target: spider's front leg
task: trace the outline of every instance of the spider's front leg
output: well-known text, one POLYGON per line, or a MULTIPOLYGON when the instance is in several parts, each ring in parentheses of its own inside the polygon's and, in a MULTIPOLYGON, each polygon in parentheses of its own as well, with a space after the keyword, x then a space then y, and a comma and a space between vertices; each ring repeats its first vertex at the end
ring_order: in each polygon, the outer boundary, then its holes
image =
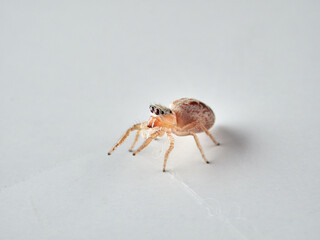
POLYGON ((126 131, 126 132, 123 136, 115 145, 108 153, 108 155, 112 155, 111 154, 118 146, 124 142, 129 135, 131 131, 138 130, 137 134, 133 143, 130 149, 131 150, 136 142, 137 142, 139 135, 140 130, 143 129, 148 129, 147 126, 147 122, 142 122, 144 123, 139 123, 134 125, 126 131))
POLYGON ((135 145, 139 138, 140 134, 140 131, 142 130, 138 130, 135 137, 134 141, 129 149, 129 152, 132 152, 135 145))
POLYGON ((171 136, 171 132, 167 132, 167 135, 169 139, 170 145, 166 153, 165 154, 164 162, 163 167, 163 172, 165 172, 167 160, 168 160, 168 157, 171 151, 173 150, 174 146, 174 139, 172 135, 171 136))
POLYGON ((159 130, 154 132, 145 140, 145 141, 140 147, 140 148, 136 150, 133 154, 133 156, 134 156, 150 144, 150 142, 156 138, 156 137, 161 136, 165 133, 164 132, 163 130, 159 130))

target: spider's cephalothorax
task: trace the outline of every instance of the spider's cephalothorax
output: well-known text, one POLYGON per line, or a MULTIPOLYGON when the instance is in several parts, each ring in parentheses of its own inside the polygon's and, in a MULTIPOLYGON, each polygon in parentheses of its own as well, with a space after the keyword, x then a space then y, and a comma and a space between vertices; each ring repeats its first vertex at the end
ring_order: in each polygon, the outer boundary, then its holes
POLYGON ((176 124, 176 118, 171 109, 157 104, 155 105, 150 105, 149 109, 150 109, 151 114, 150 118, 147 123, 147 127, 149 128, 162 127, 171 128, 175 126, 176 124))
POLYGON ((178 136, 183 136, 192 135, 194 138, 203 158, 207 164, 209 163, 204 154, 196 133, 205 132, 217 146, 219 144, 208 130, 215 123, 215 116, 210 107, 198 100, 190 98, 182 98, 173 102, 169 108, 157 104, 149 106, 151 114, 149 121, 133 125, 116 144, 108 154, 109 155, 128 137, 131 131, 137 130, 137 134, 133 143, 129 150, 131 152, 138 139, 141 131, 142 130, 147 130, 151 129, 150 135, 140 147, 132 154, 135 155, 147 146, 154 138, 163 136, 166 132, 170 142, 170 146, 165 155, 163 171, 165 171, 167 159, 174 146, 174 140, 172 133, 178 136))

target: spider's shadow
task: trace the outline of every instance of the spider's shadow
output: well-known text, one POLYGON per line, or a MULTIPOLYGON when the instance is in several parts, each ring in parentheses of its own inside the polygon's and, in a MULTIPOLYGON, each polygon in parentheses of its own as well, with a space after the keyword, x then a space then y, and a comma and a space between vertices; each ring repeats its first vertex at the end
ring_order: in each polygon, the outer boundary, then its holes
POLYGON ((242 155, 246 153, 250 144, 250 140, 243 130, 235 127, 223 126, 217 126, 210 131, 216 139, 220 142, 220 146, 217 146, 222 149, 220 149, 214 153, 215 157, 214 158, 219 161, 223 161, 228 159, 230 158, 234 158, 234 156, 238 156, 242 155))

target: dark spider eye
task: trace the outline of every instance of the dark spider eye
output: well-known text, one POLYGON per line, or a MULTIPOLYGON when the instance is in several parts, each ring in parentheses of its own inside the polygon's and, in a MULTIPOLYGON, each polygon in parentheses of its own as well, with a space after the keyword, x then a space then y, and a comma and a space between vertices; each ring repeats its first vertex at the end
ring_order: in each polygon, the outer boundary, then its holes
POLYGON ((164 113, 164 111, 161 111, 162 116, 164 113))
POLYGON ((156 115, 159 115, 159 109, 156 109, 155 112, 156 115))
POLYGON ((154 112, 154 108, 155 107, 151 106, 149 108, 152 114, 154 112))

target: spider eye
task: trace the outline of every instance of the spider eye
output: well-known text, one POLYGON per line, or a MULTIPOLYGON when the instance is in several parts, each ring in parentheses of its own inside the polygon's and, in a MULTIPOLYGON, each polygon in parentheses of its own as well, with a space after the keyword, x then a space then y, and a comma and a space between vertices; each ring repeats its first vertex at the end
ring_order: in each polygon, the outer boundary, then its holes
POLYGON ((154 107, 152 106, 150 106, 150 110, 152 114, 154 111, 154 107))
POLYGON ((164 113, 164 111, 161 111, 162 116, 164 113))
POLYGON ((156 109, 155 112, 156 115, 159 115, 159 109, 156 109))

